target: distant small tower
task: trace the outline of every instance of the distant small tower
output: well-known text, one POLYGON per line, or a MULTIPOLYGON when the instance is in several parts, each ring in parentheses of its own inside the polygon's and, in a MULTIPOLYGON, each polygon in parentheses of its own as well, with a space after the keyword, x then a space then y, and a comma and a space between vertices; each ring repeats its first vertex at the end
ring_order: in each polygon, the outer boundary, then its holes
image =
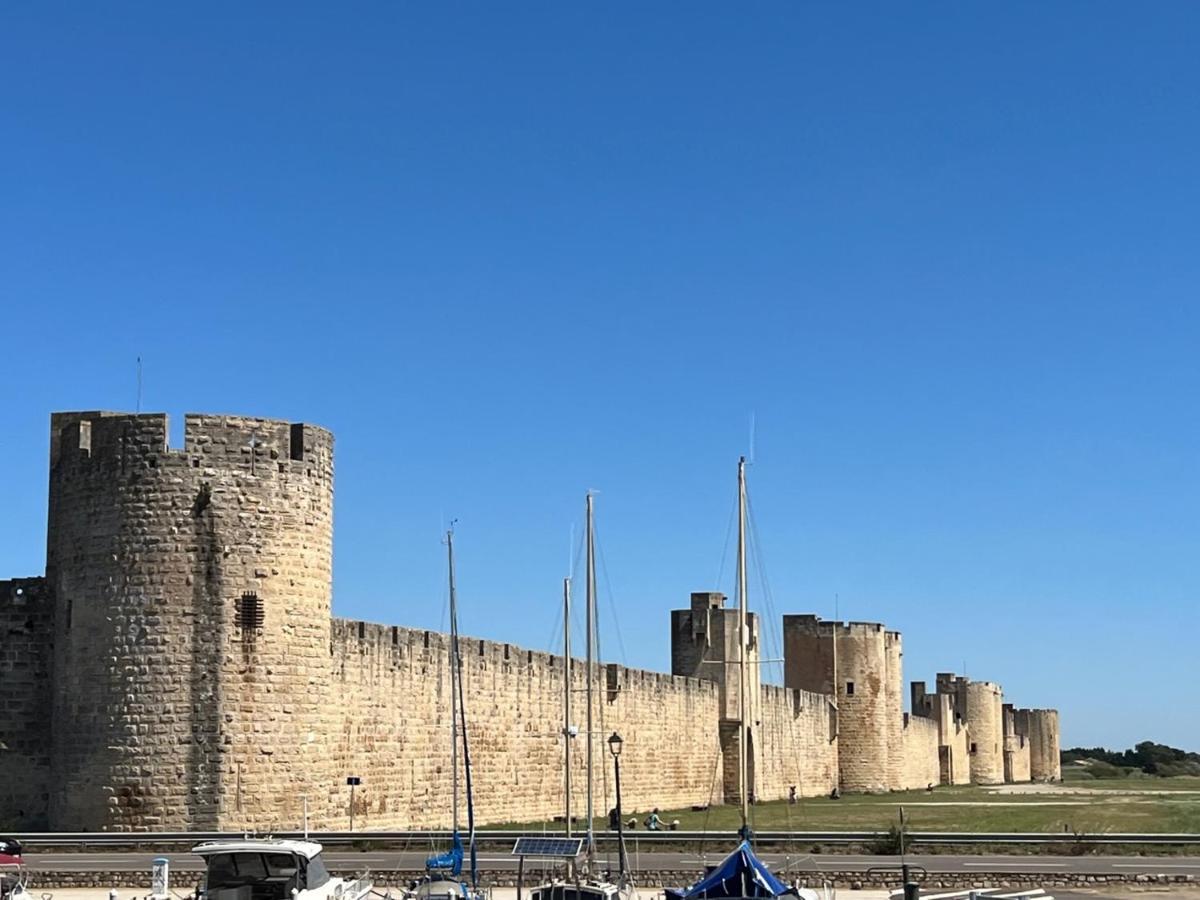
POLYGON ((1059 715, 1056 709, 1015 709, 1014 714, 1018 729, 1028 736, 1030 751, 1030 776, 1034 782, 1056 782, 1061 780, 1061 757, 1059 715))
POLYGON ((51 416, 47 579, 56 599, 50 823, 57 830, 299 827, 302 795, 318 785, 327 793, 324 709, 329 709, 333 467, 333 436, 321 428, 275 420, 230 416, 187 415, 183 450, 168 449, 166 415, 71 412, 51 416))
POLYGON ((953 691, 955 712, 967 725, 969 733, 969 754, 971 782, 975 784, 1001 784, 1005 781, 1003 696, 1001 687, 996 683, 972 681, 964 676, 945 676, 938 674, 939 691, 946 689, 953 691))
MULTIPOLYGON (((740 803, 738 774, 739 672, 740 648, 737 610, 725 607, 726 596, 718 592, 692 592, 690 609, 672 610, 672 674, 703 679, 717 683, 719 691, 720 717, 719 728, 722 752, 724 803, 740 803)), ((750 739, 749 754, 749 791, 752 797, 756 795, 754 775, 761 750, 756 738, 761 717, 761 690, 759 632, 759 620, 756 614, 748 612, 747 689, 749 708, 746 715, 750 739)))
POLYGON ((957 707, 957 693, 954 674, 948 673, 938 673, 936 683, 936 693, 927 695, 925 681, 915 681, 911 683, 911 704, 912 714, 936 721, 938 728, 939 771, 941 784, 970 784, 968 729, 957 707))
POLYGON ((1012 704, 1005 703, 1002 708, 1004 743, 1003 753, 1004 779, 1006 783, 1030 782, 1031 760, 1031 749, 1027 731, 1027 718, 1017 715, 1012 704))

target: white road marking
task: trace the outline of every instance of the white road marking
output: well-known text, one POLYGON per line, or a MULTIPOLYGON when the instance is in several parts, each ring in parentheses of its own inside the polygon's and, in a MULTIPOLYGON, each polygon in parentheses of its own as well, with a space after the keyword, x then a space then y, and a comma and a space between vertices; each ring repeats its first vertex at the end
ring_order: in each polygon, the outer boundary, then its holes
POLYGON ((1148 862, 1146 863, 1122 864, 1113 864, 1113 868, 1150 868, 1156 871, 1159 869, 1200 869, 1200 863, 1194 864, 1163 864, 1148 862))
POLYGON ((1009 867, 1023 868, 1028 867, 1043 867, 1056 868, 1060 866, 1060 863, 1036 863, 1024 862, 1016 863, 994 862, 975 863, 965 862, 964 867, 992 868, 1009 867))

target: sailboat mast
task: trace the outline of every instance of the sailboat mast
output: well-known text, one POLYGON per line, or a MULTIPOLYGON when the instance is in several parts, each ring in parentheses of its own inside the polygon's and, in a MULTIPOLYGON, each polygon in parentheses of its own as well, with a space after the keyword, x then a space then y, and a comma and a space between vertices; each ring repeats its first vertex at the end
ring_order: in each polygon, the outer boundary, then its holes
POLYGON ((587 789, 586 793, 587 849, 589 863, 594 856, 595 844, 593 824, 594 812, 593 803, 593 703, 595 616, 595 575, 593 497, 589 491, 586 498, 586 668, 587 675, 586 694, 587 711, 586 716, 586 749, 587 789))
POLYGON ((745 457, 740 457, 738 465, 738 547, 737 568, 739 604, 738 610, 739 658, 738 680, 739 684, 739 787, 740 809, 743 833, 747 832, 749 819, 748 777, 747 668, 748 641, 747 626, 746 495, 745 472, 745 457))
POLYGON ((570 640, 571 612, 570 577, 563 579, 564 667, 564 719, 563 724, 565 791, 565 837, 572 837, 572 824, 571 743, 570 728, 571 718, 572 670, 570 640))
POLYGON ((456 597, 453 545, 453 532, 451 528, 446 535, 448 554, 449 584, 450 651, 449 655, 450 667, 452 778, 452 813, 453 831, 457 834, 459 825, 458 800, 458 753, 457 710, 458 646, 456 597))

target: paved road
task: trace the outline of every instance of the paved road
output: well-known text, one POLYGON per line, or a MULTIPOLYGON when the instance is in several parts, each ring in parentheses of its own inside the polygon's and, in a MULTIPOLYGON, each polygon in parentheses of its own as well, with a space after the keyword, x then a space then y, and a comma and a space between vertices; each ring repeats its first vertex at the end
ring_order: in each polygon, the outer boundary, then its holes
MULTIPOLYGON (((931 873, 1004 873, 1163 874, 1200 876, 1200 857, 1169 857, 1095 856, 1071 857, 998 855, 982 856, 964 855, 909 856, 910 864, 922 866, 931 873)), ((26 863, 31 872, 128 871, 149 873, 154 857, 166 854, 174 872, 200 872, 202 860, 185 851, 165 854, 99 850, 75 853, 27 852, 26 863)), ((768 850, 759 854, 774 868, 791 872, 858 871, 900 863, 898 858, 872 855, 790 854, 768 850)), ((430 850, 424 848, 418 851, 381 851, 359 852, 330 849, 324 853, 328 867, 339 871, 372 870, 420 870, 430 850)), ((694 870, 719 861, 723 854, 714 852, 703 858, 693 851, 654 851, 630 853, 634 869, 643 871, 694 870)), ((483 870, 516 870, 516 860, 503 852, 489 851, 480 855, 480 865, 483 870)))

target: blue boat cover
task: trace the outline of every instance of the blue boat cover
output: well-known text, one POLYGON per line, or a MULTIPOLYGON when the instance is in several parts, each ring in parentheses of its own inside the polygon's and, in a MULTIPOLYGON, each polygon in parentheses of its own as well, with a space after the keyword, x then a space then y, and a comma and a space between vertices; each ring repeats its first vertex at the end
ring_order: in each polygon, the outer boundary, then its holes
POLYGON ((460 836, 456 830, 453 835, 451 848, 447 852, 428 857, 425 864, 426 870, 449 870, 453 876, 457 876, 461 873, 464 854, 464 849, 460 836))
POLYGON ((666 900, 718 900, 722 898, 768 898, 794 894, 793 890, 774 876, 763 862, 756 857, 748 841, 743 841, 725 860, 694 885, 683 889, 666 889, 666 900))

